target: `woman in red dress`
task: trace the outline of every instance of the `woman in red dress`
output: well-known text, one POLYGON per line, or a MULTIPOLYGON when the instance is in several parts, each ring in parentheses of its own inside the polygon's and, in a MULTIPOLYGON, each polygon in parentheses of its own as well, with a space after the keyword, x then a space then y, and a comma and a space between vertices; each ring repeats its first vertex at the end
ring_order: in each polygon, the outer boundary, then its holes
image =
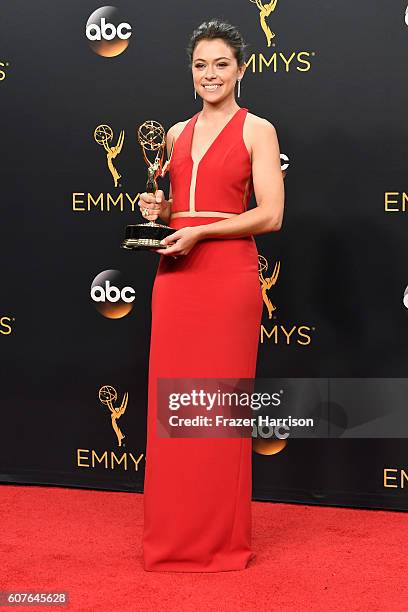
POLYGON ((255 555, 251 549, 252 443, 251 437, 197 438, 159 437, 157 430, 157 381, 161 378, 255 378, 263 300, 258 275, 258 253, 253 235, 280 230, 283 214, 284 192, 277 135, 272 124, 240 107, 235 99, 235 85, 239 87, 246 68, 244 57, 245 46, 239 32, 229 24, 214 20, 203 24, 192 34, 189 50, 195 94, 203 98, 202 110, 188 120, 175 124, 167 133, 167 149, 175 142, 170 168, 171 187, 168 201, 160 189, 155 195, 142 194, 139 204, 146 220, 160 219, 178 231, 165 239, 152 292, 152 324, 149 362, 148 413, 144 502, 143 563, 147 571, 209 572, 244 569, 255 555), (252 190, 258 206, 247 209, 252 190))

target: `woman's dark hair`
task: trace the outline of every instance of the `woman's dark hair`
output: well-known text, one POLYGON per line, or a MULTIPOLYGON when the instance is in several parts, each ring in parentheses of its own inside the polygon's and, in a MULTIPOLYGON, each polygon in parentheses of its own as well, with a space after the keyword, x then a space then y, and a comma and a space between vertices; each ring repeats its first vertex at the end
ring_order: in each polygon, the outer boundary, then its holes
POLYGON ((198 42, 203 39, 214 39, 219 38, 225 41, 226 44, 230 46, 233 51, 239 67, 241 67, 245 62, 246 49, 247 45, 245 43, 241 34, 236 27, 228 23, 215 18, 214 18, 207 22, 204 22, 194 30, 188 43, 187 52, 189 59, 191 69, 194 49, 198 42))

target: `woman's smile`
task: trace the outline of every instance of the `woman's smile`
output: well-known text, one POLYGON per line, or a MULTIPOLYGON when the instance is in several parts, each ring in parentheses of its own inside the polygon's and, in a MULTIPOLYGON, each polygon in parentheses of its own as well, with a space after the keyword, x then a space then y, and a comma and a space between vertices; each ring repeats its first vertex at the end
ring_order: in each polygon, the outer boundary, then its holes
POLYGON ((203 87, 204 87, 206 91, 215 91, 221 87, 221 84, 204 84, 203 87))

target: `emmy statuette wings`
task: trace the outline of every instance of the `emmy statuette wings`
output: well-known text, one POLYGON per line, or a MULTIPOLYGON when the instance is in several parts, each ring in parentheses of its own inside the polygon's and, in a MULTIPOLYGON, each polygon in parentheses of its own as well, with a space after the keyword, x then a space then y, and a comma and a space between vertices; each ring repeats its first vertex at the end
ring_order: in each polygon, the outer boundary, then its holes
MULTIPOLYGON (((165 130, 161 124, 152 120, 144 122, 138 129, 137 135, 138 141, 142 148, 144 158, 147 165, 147 175, 146 192, 155 194, 158 188, 157 180, 158 176, 163 177, 169 168, 173 151, 174 141, 173 142, 169 158, 163 166, 163 162, 166 143, 165 130), (156 153, 153 161, 149 160, 148 152, 150 155, 152 151, 156 153)), ((120 246, 125 249, 134 250, 147 249, 147 250, 164 248, 160 243, 162 239, 175 232, 176 230, 165 225, 151 221, 149 222, 127 226, 125 232, 125 239, 120 246)))

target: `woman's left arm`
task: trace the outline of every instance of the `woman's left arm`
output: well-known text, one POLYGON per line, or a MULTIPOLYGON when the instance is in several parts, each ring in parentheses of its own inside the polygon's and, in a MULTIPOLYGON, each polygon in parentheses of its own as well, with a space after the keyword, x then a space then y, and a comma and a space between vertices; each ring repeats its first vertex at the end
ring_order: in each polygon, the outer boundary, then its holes
POLYGON ((255 198, 257 206, 236 216, 217 222, 200 226, 200 238, 237 237, 260 234, 279 230, 282 225, 284 206, 284 186, 280 158, 280 150, 276 131, 273 125, 265 119, 258 118, 254 123, 252 135, 252 172, 255 198))
POLYGON ((170 246, 155 252, 160 254, 171 255, 186 255, 197 241, 209 238, 235 238, 277 231, 281 228, 284 208, 284 189, 283 178, 280 161, 280 151, 276 131, 273 125, 265 119, 257 117, 253 124, 251 132, 252 166, 252 178, 257 206, 236 216, 208 224, 183 228, 170 235, 161 242, 170 246))

